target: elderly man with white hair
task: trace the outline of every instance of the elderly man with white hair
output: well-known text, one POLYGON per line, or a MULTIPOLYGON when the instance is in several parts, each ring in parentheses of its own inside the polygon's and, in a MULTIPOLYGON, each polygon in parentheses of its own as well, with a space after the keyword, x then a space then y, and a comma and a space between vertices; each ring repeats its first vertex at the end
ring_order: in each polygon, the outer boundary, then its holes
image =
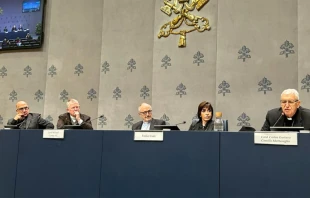
POLYGON ((166 125, 166 122, 162 120, 156 119, 153 118, 152 109, 151 105, 150 105, 146 103, 142 103, 139 107, 138 109, 138 113, 140 117, 142 120, 132 125, 132 130, 155 130, 154 125, 166 125))
POLYGON ((300 127, 304 127, 305 130, 310 130, 310 110, 302 107, 300 105, 301 102, 299 98, 299 93, 294 89, 287 89, 283 91, 281 95, 280 102, 281 107, 280 108, 276 108, 269 111, 268 112, 266 116, 266 119, 263 126, 261 130, 264 131, 270 131, 270 127, 275 126, 285 126, 289 127, 291 126, 300 127))
POLYGON ((67 113, 66 113, 59 115, 59 118, 57 124, 57 129, 63 129, 65 125, 79 125, 81 129, 93 129, 91 121, 91 118, 87 115, 80 113, 80 107, 79 102, 75 99, 70 99, 67 103, 67 113))

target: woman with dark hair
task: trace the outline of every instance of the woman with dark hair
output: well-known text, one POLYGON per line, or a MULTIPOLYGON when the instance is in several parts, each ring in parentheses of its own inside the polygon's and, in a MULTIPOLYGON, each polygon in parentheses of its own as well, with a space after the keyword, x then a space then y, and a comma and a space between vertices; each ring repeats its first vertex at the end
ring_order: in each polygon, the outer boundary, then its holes
POLYGON ((211 103, 204 101, 200 103, 198 107, 197 116, 199 119, 199 121, 195 123, 192 123, 189 129, 189 131, 214 131, 214 121, 212 120, 213 116, 213 108, 211 104, 211 103))

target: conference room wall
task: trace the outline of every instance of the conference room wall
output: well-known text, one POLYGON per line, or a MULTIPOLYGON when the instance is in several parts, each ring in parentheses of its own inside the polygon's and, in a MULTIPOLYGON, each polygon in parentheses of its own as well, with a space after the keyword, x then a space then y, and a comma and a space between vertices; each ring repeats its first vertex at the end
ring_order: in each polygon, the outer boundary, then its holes
POLYGON ((105 0, 103 10, 103 23, 101 56, 100 75, 98 115, 104 114, 105 118, 99 121, 98 129, 131 129, 131 125, 138 121, 138 106, 143 102, 153 104, 154 114, 155 118, 159 116, 158 106, 154 105, 154 100, 152 99, 153 67, 153 46, 154 26, 155 0, 135 0, 109 1, 105 0), (140 97, 142 86, 147 86, 149 96, 144 98, 140 97))
MULTIPOLYGON (((102 26, 102 22, 103 0, 84 1, 80 0, 68 0, 64 5, 63 1, 57 0, 55 1, 50 1, 47 6, 51 13, 50 36, 47 38, 49 41, 47 61, 47 70, 46 91, 45 98, 46 104, 44 108, 45 117, 51 116, 56 127, 58 115, 66 112, 66 102, 71 98, 75 98, 80 102, 81 108, 81 112, 95 118, 97 114, 98 106, 98 98, 88 98, 88 92, 93 89, 98 95, 100 63, 101 43, 102 45, 101 36, 103 31, 102 26)), ((94 120, 94 125, 96 128, 96 123, 94 120)))
POLYGON ((0 54, 1 64, 0 69, 4 66, 7 70, 7 76, 0 77, 0 104, 0 127, 15 114, 15 104, 17 100, 26 100, 30 103, 31 110, 42 113, 44 118, 51 119, 56 125, 58 115, 65 112, 67 98, 75 98, 80 100, 82 111, 94 118, 102 114, 104 118, 93 122, 95 129, 130 129, 132 124, 139 120, 137 108, 141 102, 152 103, 154 117, 165 119, 170 125, 186 120, 187 124, 179 127, 184 130, 188 129, 191 120, 195 115, 198 104, 204 100, 210 101, 214 106, 215 111, 222 111, 224 118, 229 120, 229 129, 235 131, 240 129, 242 125, 250 125, 257 129, 261 128, 267 110, 279 106, 279 94, 286 88, 295 88, 299 90, 305 107, 309 107, 309 92, 305 89, 301 89, 303 80, 309 72, 308 62, 309 40, 308 36, 309 28, 306 21, 310 14, 306 11, 310 4, 305 0, 263 0, 259 1, 251 0, 211 0, 200 12, 194 11, 199 16, 204 16, 210 20, 211 30, 201 33, 195 32, 187 34, 187 48, 177 48, 179 36, 173 35, 158 40, 157 35, 161 26, 175 17, 174 13, 170 18, 160 11, 163 0, 144 1, 140 0, 95 0, 90 3, 80 0, 70 0, 65 4, 59 0, 47 1, 47 13, 44 49, 37 51, 29 51, 0 54), (279 55, 284 50, 280 48, 286 41, 293 45, 294 53, 279 55), (238 59, 239 53, 243 46, 249 49, 251 58, 238 59), (258 84, 265 79, 272 91, 257 91, 264 86, 258 84), (223 94, 219 84, 229 85, 230 93, 223 94), (32 69, 32 75, 23 75, 24 69, 28 64, 32 69), (204 62, 194 63, 196 54, 202 54, 204 62), (43 99, 35 100, 35 93, 40 89, 43 93, 43 99), (14 89, 17 93, 17 99, 9 100, 10 94, 14 89), (301 45, 302 55, 297 54, 301 45))
POLYGON ((298 1, 282 0, 271 0, 254 1, 240 0, 236 1, 220 0, 219 3, 218 33, 216 83, 218 86, 223 80, 230 84, 229 88, 231 93, 225 94, 217 94, 216 102, 218 109, 222 111, 224 116, 229 118, 230 129, 237 129, 244 125, 252 126, 259 131, 263 124, 266 113, 269 109, 280 107, 280 95, 285 88, 293 88, 298 89, 298 60, 297 9, 298 1), (280 55, 281 51, 284 51, 280 48, 286 41, 293 44, 294 54, 280 55), (238 59, 239 52, 244 45, 249 51, 250 58, 238 59), (264 79, 271 84, 266 83, 260 84, 264 79), (260 88, 266 88, 261 91, 260 88))
POLYGON ((310 25, 307 21, 310 16, 309 10, 310 6, 310 1, 304 0, 299 0, 298 3, 298 86, 300 90, 300 97, 302 101, 302 105, 305 107, 310 108, 310 58, 309 54, 310 50, 310 25))
MULTIPOLYGON (((156 111, 160 111, 160 117, 165 115, 169 118, 168 122, 171 124, 179 123, 183 121, 188 123, 184 125, 180 125, 181 130, 188 130, 192 119, 196 116, 198 104, 203 101, 210 101, 216 111, 216 97, 215 93, 216 87, 215 81, 217 40, 217 26, 218 2, 214 0, 209 2, 204 8, 197 12, 197 10, 193 11, 194 15, 202 16, 209 19, 211 30, 200 33, 196 31, 186 34, 186 48, 178 48, 179 35, 171 35, 166 38, 163 37, 158 40, 157 35, 162 25, 173 19, 162 12, 158 9, 163 5, 162 1, 156 1, 154 31, 154 39, 153 80, 152 93, 153 104, 156 105, 156 111), (166 55, 171 58, 171 66, 165 67, 163 60, 166 55), (195 63, 198 61, 193 56, 201 55, 201 63, 195 63)), ((192 29, 184 24, 181 29, 192 29)))

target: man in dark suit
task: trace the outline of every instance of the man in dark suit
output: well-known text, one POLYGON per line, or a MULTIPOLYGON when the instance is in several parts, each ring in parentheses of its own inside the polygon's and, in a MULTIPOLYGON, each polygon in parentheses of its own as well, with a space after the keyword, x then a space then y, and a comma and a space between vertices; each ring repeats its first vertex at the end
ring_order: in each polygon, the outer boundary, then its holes
POLYGON ((80 129, 93 129, 90 117, 84 114, 81 114, 80 111, 80 106, 78 101, 74 99, 72 99, 67 102, 67 113, 66 113, 59 115, 59 118, 57 124, 57 129, 63 129, 64 127, 64 125, 78 125, 82 128, 80 129))
POLYGON ((18 31, 23 31, 23 28, 21 24, 20 25, 18 29, 18 31))
POLYGON ((26 102, 22 101, 18 101, 16 105, 16 116, 8 121, 7 125, 17 125, 18 128, 23 129, 54 129, 54 124, 42 118, 40 114, 34 113, 29 113, 29 107, 26 102))
POLYGON ((152 118, 152 109, 151 105, 150 105, 146 103, 142 103, 139 107, 138 109, 139 113, 140 118, 141 116, 142 121, 140 121, 132 125, 132 130, 154 130, 154 125, 166 125, 165 121, 157 119, 152 118))
POLYGON ((17 31, 17 29, 15 25, 14 25, 11 30, 11 32, 13 32, 17 31))
POLYGON ((301 101, 299 99, 299 93, 294 89, 287 89, 282 92, 281 97, 280 104, 281 102, 281 106, 280 108, 276 108, 271 110, 267 113, 265 122, 261 130, 264 131, 270 131, 270 127, 273 126, 300 126, 304 127, 305 130, 310 130, 310 110, 302 107, 300 105, 301 101))

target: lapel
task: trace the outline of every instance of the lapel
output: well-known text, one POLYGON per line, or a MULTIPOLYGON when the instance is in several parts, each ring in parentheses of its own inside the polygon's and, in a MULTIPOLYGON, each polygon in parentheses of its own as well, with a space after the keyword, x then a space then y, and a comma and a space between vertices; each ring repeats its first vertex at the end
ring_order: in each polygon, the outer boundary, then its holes
POLYGON ((296 112, 297 114, 294 120, 294 122, 293 126, 303 126, 301 115, 301 111, 298 109, 297 111, 299 112, 296 112))
POLYGON ((277 123, 276 122, 274 126, 284 126, 284 120, 286 119, 284 114, 277 123))
POLYGON ((67 119, 66 117, 67 121, 67 124, 65 125, 74 125, 74 123, 72 121, 69 113, 67 113, 67 119))
POLYGON ((152 118, 150 125, 150 130, 154 130, 155 120, 152 118))
POLYGON ((272 124, 275 126, 284 126, 284 122, 286 118, 285 117, 287 116, 283 115, 281 117, 282 112, 283 112, 281 107, 280 107, 277 112, 275 117, 276 119, 274 123, 272 124))
POLYGON ((25 129, 28 129, 31 122, 33 116, 29 113, 27 117, 26 124, 26 125, 25 129))
POLYGON ((84 115, 80 113, 80 118, 84 121, 87 119, 84 119, 84 115))
POLYGON ((140 121, 140 122, 137 127, 137 130, 141 130, 143 122, 144 121, 140 121))

